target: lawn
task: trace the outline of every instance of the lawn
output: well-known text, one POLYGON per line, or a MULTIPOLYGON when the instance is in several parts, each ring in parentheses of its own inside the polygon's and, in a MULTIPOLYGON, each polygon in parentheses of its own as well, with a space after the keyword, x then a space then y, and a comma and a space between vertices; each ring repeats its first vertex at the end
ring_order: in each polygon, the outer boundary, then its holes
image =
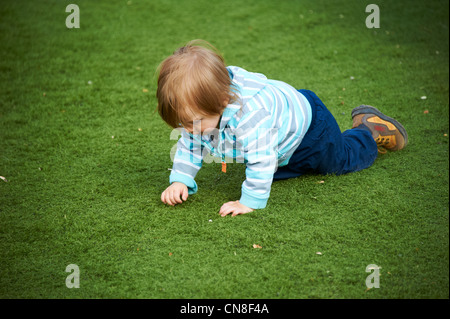
POLYGON ((0 175, 6 179, 0 181, 0 298, 111 298, 202 299, 206 298, 291 299, 322 298, 390 299, 449 298, 449 1, 375 1, 380 10, 380 28, 367 28, 365 7, 374 1, 348 0, 271 1, 267 0, 185 1, 181 0, 67 1, 56 0, 26 1, 5 0, 0 2, 0 175), (210 41, 222 52, 228 65, 236 65, 317 93, 335 116, 342 130, 351 128, 351 109, 361 104, 370 104, 399 120, 408 129, 409 143, 405 150, 381 155, 368 170, 342 176, 310 175, 274 183, 267 207, 246 215, 221 218, 217 213, 224 202, 238 199, 245 174, 245 164, 229 164, 227 174, 222 174, 218 163, 205 164, 196 179, 200 190, 181 205, 169 207, 160 202, 160 193, 169 185, 170 151, 177 141, 156 111, 156 68, 163 59, 184 43, 199 38, 210 41), (66 28, 67 4, 76 3, 80 10, 80 28, 66 28), (379 265, 379 289, 366 287, 367 265, 379 265), (71 264, 78 265, 80 287, 68 289, 66 267, 71 264))

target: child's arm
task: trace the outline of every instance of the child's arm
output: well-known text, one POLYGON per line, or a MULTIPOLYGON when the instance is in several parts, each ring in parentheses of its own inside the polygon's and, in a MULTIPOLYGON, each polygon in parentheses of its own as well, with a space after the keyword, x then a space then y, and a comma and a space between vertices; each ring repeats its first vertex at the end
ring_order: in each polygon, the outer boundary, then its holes
POLYGON ((266 206, 270 193, 273 175, 277 168, 277 131, 271 128, 270 115, 267 111, 261 109, 249 113, 244 116, 241 121, 243 125, 238 126, 235 132, 237 142, 242 146, 244 158, 246 162, 246 180, 243 182, 241 196, 240 200, 225 203, 221 208, 219 213, 223 216, 230 214, 234 216, 251 212, 255 209, 261 209, 266 206))
POLYGON ((161 194, 161 201, 166 204, 173 205, 186 201, 188 196, 197 192, 197 185, 194 179, 198 171, 202 165, 202 150, 203 148, 200 142, 196 141, 190 134, 183 129, 181 136, 177 143, 177 149, 173 161, 173 165, 169 180, 171 185, 161 194))

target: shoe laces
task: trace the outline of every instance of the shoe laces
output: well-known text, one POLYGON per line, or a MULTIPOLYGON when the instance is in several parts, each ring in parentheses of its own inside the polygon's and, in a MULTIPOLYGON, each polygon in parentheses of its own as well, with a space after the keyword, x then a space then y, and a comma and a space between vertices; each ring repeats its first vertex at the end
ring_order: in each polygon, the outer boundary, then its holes
POLYGON ((388 137, 378 136, 375 140, 376 143, 378 148, 378 152, 381 154, 383 154, 387 153, 387 151, 385 147, 389 144, 390 140, 390 138, 388 137))

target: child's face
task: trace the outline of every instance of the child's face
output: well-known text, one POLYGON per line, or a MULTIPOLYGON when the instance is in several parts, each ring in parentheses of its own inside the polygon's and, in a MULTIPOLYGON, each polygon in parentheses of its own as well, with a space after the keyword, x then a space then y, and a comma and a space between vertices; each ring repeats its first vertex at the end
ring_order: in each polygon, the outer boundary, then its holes
POLYGON ((221 116, 222 115, 215 115, 213 116, 200 116, 194 117, 193 122, 193 127, 187 127, 185 128, 189 133, 194 134, 203 134, 204 132, 211 131, 217 128, 219 128, 219 123, 221 116))
MULTIPOLYGON (((200 134, 204 134, 204 132, 211 132, 215 129, 219 129, 219 125, 221 117, 221 114, 213 115, 206 115, 208 116, 192 114, 192 123, 193 123, 192 127, 184 127, 188 132, 195 135, 200 134)), ((223 100, 223 106, 225 109, 229 102, 229 97, 223 100)))

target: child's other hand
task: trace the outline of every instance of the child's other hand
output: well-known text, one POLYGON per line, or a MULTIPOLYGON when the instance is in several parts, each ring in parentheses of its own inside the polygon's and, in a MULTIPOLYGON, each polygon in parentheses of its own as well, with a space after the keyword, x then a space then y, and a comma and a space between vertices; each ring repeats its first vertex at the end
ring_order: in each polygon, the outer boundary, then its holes
POLYGON ((182 183, 178 182, 173 182, 161 195, 161 201, 166 204, 173 206, 177 204, 181 204, 182 202, 187 200, 188 196, 188 189, 186 185, 182 183))
POLYGON ((222 206, 219 212, 219 214, 223 217, 231 213, 232 213, 232 217, 237 216, 235 215, 243 214, 251 212, 255 211, 254 210, 242 204, 237 200, 238 201, 231 201, 224 204, 222 206))

